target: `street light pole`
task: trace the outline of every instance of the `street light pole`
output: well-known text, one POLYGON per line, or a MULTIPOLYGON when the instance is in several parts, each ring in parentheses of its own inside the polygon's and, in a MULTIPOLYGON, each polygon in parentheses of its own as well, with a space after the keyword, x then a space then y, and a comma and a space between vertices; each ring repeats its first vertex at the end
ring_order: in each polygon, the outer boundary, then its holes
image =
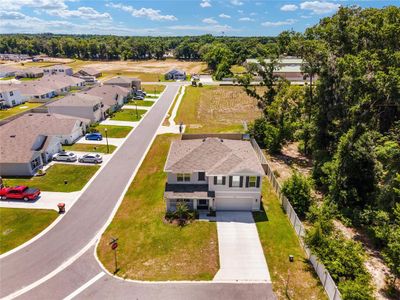
POLYGON ((108 139, 108 135, 107 131, 108 131, 106 127, 105 130, 106 139, 107 149, 107 153, 109 153, 109 146, 108 139))
POLYGON ((138 112, 137 105, 137 101, 135 102, 136 110, 136 118, 138 121, 138 112))

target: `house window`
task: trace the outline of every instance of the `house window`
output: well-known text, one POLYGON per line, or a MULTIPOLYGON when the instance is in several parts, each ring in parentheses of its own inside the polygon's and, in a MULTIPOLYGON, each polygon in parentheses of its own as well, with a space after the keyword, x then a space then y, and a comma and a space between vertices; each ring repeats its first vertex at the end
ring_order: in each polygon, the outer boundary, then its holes
POLYGON ((225 177, 223 176, 215 176, 214 179, 214 185, 225 185, 225 177))
POLYGON ((240 187, 240 176, 232 176, 232 187, 240 187))
POLYGON ((255 176, 249 176, 248 187, 256 187, 257 185, 257 177, 255 176))
POLYGON ((31 161, 31 166, 32 170, 35 170, 40 164, 40 158, 38 157, 31 161))
POLYGON ((16 105, 16 101, 14 100, 12 100, 12 106, 15 106, 16 105))
POLYGON ((11 91, 9 92, 10 96, 13 96, 13 94, 14 96, 13 91, 11 91))
POLYGON ((205 172, 199 172, 198 175, 198 181, 205 181, 205 172))
POLYGON ((189 173, 178 173, 177 176, 177 181, 180 182, 189 182, 190 180, 191 174, 189 173))

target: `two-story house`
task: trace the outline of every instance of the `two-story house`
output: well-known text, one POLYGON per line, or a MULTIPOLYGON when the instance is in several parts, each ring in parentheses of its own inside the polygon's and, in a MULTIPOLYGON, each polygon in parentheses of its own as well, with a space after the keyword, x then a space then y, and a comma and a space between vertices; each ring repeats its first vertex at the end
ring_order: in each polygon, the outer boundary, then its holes
POLYGON ((174 211, 178 202, 187 203, 190 209, 199 210, 205 209, 222 210, 233 210, 256 211, 260 209, 262 177, 265 173, 261 164, 250 142, 243 140, 235 140, 215 138, 204 138, 206 139, 177 140, 172 143, 169 152, 164 170, 168 177, 164 195, 167 211, 174 211))
POLYGON ((24 102, 24 98, 17 87, 12 85, 0 85, 0 109, 12 107, 20 104, 24 102))

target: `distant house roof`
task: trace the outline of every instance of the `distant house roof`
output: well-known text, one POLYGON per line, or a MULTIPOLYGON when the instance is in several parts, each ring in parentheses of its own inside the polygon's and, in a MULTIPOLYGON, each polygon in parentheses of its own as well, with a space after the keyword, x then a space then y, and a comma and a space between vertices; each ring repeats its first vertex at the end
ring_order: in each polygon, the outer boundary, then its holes
POLYGON ((43 70, 42 68, 34 67, 29 67, 31 68, 21 69, 16 72, 17 75, 32 74, 43 74, 43 70))
POLYGON ((18 84, 12 84, 16 89, 20 90, 21 94, 27 96, 39 96, 54 92, 56 88, 52 85, 41 82, 37 80, 33 81, 31 81, 18 84))
POLYGON ((57 107, 62 106, 73 106, 88 107, 92 107, 97 104, 102 103, 102 98, 95 96, 90 95, 83 93, 75 93, 66 96, 60 99, 59 100, 49 104, 47 106, 57 107))
MULTIPOLYGON (((304 62, 303 59, 296 57, 284 57, 280 59, 278 59, 276 69, 277 72, 285 72, 289 73, 294 72, 301 72, 301 67, 304 62)), ((257 59, 246 59, 246 64, 259 64, 259 60, 257 59)), ((265 64, 266 63, 270 63, 272 59, 264 59, 265 64)))
POLYGON ((92 67, 85 67, 78 71, 78 73, 82 73, 92 76, 96 76, 101 74, 101 71, 98 70, 92 67))
MULTIPOLYGON (((77 118, 67 117, 62 115, 52 114, 34 113, 36 114, 26 114, 1 126, 0 127, 0 139, 2 142, 2 147, 0 147, 0 163, 26 163, 31 160, 34 151, 32 147, 39 135, 47 136, 58 135, 67 135, 71 134, 77 123, 83 121, 77 118)), ((44 143, 41 147, 45 147, 44 143)))
POLYGON ((71 76, 65 75, 54 75, 50 76, 47 76, 39 80, 40 81, 54 82, 56 86, 64 86, 62 87, 70 86, 83 83, 85 82, 85 80, 71 76))
POLYGON ((73 69, 69 66, 65 65, 60 64, 62 65, 55 65, 51 66, 43 67, 44 70, 62 70, 60 69, 66 70, 73 69))
POLYGON ((165 171, 176 173, 187 173, 203 171, 210 175, 250 174, 264 174, 262 166, 250 142, 248 141, 213 138, 205 138, 207 139, 181 140, 172 142, 165 167, 165 171))
POLYGON ((22 69, 20 69, 10 65, 4 65, 0 64, 0 72, 9 73, 17 72, 18 71, 22 69))
POLYGON ((85 92, 85 94, 96 96, 102 98, 104 104, 106 104, 112 106, 116 104, 117 99, 123 98, 128 96, 131 92, 126 88, 120 86, 112 85, 104 85, 102 86, 97 86, 85 92))
POLYGON ((103 84, 110 85, 125 84, 130 84, 133 82, 142 81, 138 78, 129 77, 123 76, 118 76, 105 81, 104 82, 103 84))
POLYGON ((5 92, 15 91, 19 89, 15 86, 17 85, 7 84, 0 84, 0 93, 5 92))

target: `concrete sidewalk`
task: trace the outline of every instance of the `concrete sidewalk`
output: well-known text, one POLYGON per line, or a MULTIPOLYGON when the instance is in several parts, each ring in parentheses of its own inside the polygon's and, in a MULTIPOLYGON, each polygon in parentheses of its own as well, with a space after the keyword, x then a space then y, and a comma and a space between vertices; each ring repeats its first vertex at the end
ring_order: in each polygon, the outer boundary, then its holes
POLYGON ((218 241, 220 261, 220 269, 212 280, 228 282, 234 281, 255 282, 271 282, 270 276, 256 226, 251 212, 239 212, 235 211, 229 212, 223 212, 217 211, 217 218, 218 241))

